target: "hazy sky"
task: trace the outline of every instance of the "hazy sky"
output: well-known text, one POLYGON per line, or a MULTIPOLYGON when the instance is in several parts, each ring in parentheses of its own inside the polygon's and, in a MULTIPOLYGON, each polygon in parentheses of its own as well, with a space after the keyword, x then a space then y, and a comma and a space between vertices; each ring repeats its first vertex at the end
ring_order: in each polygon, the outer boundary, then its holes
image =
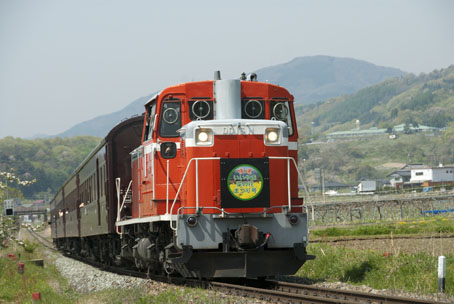
POLYGON ((404 1, 388 0, 370 1, 284 1, 249 0, 235 1, 174 1, 52 0, 0 0, 0 138, 6 136, 29 137, 39 133, 57 134, 82 121, 121 109, 135 99, 173 84, 194 80, 212 79, 214 70, 221 70, 223 78, 237 78, 242 71, 250 72, 263 67, 283 63, 299 56, 324 55, 353 58, 418 74, 446 67, 454 63, 454 1, 404 1))

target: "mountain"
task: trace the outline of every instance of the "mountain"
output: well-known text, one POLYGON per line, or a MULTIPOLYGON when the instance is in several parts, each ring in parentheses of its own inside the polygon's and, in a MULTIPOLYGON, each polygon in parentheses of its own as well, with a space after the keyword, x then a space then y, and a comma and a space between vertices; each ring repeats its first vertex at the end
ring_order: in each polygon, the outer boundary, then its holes
POLYGON ((55 136, 62 137, 70 137, 84 135, 89 135, 93 136, 102 137, 106 136, 111 129, 118 123, 122 120, 130 117, 134 115, 138 115, 144 112, 144 104, 153 97, 157 93, 154 93, 147 96, 141 97, 137 99, 131 103, 121 110, 108 114, 102 115, 75 125, 69 129, 55 136))
POLYGON ((329 98, 353 93, 360 89, 377 83, 389 78, 402 76, 406 73, 398 69, 378 66, 368 62, 349 58, 343 58, 324 56, 312 56, 310 57, 298 57, 286 63, 260 69, 256 71, 259 81, 267 81, 271 83, 281 85, 290 91, 295 97, 296 104, 309 104, 325 100, 329 98))
MULTIPOLYGON (((287 63, 264 68, 256 71, 259 81, 266 81, 286 87, 295 97, 297 103, 307 104, 324 100, 328 98, 352 93, 362 88, 379 82, 387 78, 401 76, 406 74, 398 69, 382 67, 363 61, 353 59, 322 56, 315 56, 311 57, 298 57, 287 63)), ((142 97, 134 101, 123 109, 113 113, 99 116, 87 121, 81 122, 64 132, 56 135, 62 137, 68 137, 80 135, 105 136, 110 129, 121 120, 135 114, 140 114, 144 111, 143 104, 155 94, 151 94, 148 96, 142 97)))
POLYGON ((375 127, 386 128, 400 124, 417 124, 441 128, 445 127, 454 120, 454 64, 447 68, 416 76, 411 74, 398 78, 389 79, 358 91, 354 94, 333 98, 321 103, 297 107, 297 117, 300 127, 306 128, 306 134, 313 126, 315 133, 348 130, 355 128, 355 121, 359 120, 362 128, 375 127))

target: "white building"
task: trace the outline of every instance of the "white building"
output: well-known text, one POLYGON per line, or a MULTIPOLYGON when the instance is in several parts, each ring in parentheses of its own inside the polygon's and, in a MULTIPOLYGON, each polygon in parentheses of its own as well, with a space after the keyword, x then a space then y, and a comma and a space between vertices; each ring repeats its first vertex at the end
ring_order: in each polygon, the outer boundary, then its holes
POLYGON ((415 183, 432 182, 437 183, 450 182, 454 182, 454 166, 448 166, 444 167, 441 165, 438 167, 431 167, 412 169, 411 174, 410 183, 415 183))
POLYGON ((377 187, 377 184, 375 180, 364 180, 363 181, 362 180, 358 186, 357 191, 358 192, 375 192, 377 187))

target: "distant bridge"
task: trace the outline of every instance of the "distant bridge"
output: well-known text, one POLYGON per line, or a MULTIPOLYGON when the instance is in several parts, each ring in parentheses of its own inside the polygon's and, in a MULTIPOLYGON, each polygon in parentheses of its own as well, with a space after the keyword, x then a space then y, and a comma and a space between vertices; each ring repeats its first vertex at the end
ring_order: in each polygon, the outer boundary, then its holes
POLYGON ((47 221, 49 210, 49 208, 45 206, 33 206, 29 207, 21 206, 15 206, 14 209, 14 214, 19 216, 30 215, 44 215, 44 221, 47 221))

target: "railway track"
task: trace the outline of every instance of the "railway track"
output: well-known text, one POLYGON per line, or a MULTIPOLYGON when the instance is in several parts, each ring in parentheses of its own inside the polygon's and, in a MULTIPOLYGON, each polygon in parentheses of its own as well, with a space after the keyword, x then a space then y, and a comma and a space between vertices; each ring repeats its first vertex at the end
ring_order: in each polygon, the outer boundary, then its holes
MULTIPOLYGON (((110 266, 88 259, 65 254, 65 256, 72 258, 109 272, 173 284, 214 290, 237 296, 250 297, 274 303, 349 303, 406 304, 413 303, 417 304, 422 303, 444 303, 405 297, 400 297, 354 291, 320 287, 302 284, 271 280, 254 280, 250 279, 228 280, 218 280, 214 281, 206 280, 187 279, 179 277, 160 276, 114 266, 110 266)), ((52 243, 31 229, 28 229, 31 235, 40 243, 47 248, 56 251, 52 243)))
POLYGON ((251 287, 258 282, 253 280, 243 285, 220 282, 210 282, 211 288, 224 291, 225 292, 234 295, 252 297, 275 303, 370 303, 396 304, 413 303, 417 304, 422 303, 444 303, 425 300, 420 300, 413 298, 374 294, 362 292, 319 287, 310 285, 298 284, 280 281, 265 281, 261 282, 259 287, 251 287))
POLYGON ((53 251, 58 251, 54 246, 52 242, 46 239, 46 238, 39 234, 34 231, 30 228, 27 228, 27 230, 40 244, 49 249, 53 251))

